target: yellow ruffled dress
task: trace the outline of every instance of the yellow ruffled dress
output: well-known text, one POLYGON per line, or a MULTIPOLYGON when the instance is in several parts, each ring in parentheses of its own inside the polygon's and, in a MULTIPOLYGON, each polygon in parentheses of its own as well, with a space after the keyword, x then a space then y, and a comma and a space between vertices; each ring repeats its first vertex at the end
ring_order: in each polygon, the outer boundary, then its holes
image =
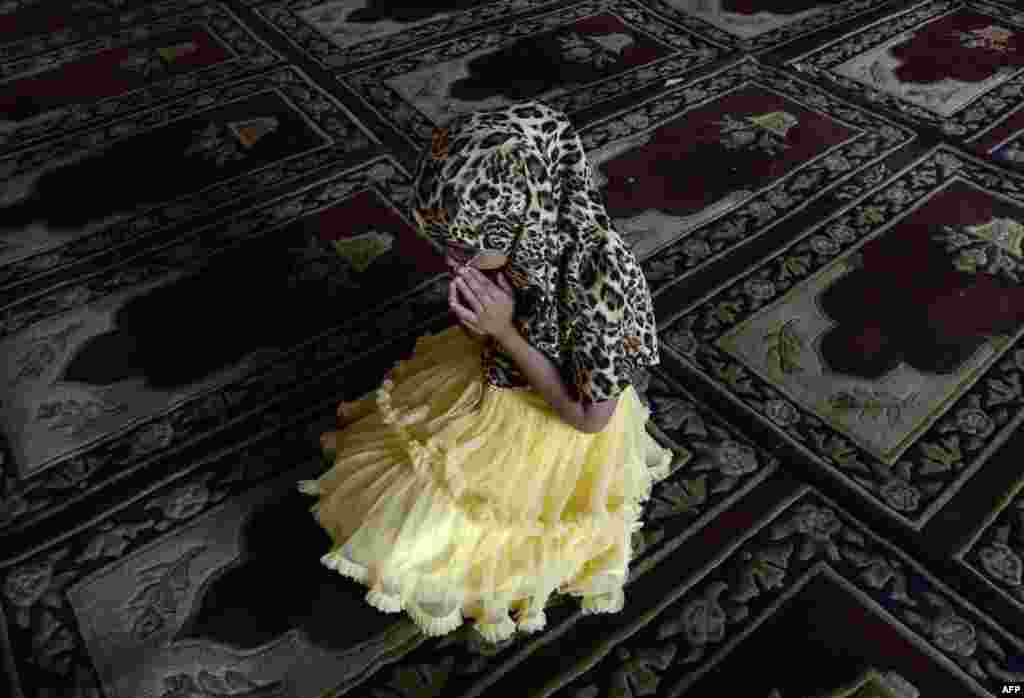
POLYGON ((652 484, 668 475, 673 455, 654 441, 644 428, 650 413, 631 386, 621 396, 616 411, 603 432, 585 435, 562 421, 537 392, 527 389, 487 388, 483 381, 479 343, 455 326, 438 334, 419 337, 411 359, 397 363, 376 392, 344 405, 354 421, 328 436, 334 466, 317 479, 299 482, 299 491, 319 498, 310 510, 334 542, 321 562, 368 587, 367 603, 389 614, 404 610, 427 636, 446 635, 470 617, 486 640, 500 643, 518 630, 531 633, 545 627, 544 607, 554 591, 580 596, 584 613, 613 613, 622 610, 633 532, 641 527, 641 505, 650 495, 652 484))

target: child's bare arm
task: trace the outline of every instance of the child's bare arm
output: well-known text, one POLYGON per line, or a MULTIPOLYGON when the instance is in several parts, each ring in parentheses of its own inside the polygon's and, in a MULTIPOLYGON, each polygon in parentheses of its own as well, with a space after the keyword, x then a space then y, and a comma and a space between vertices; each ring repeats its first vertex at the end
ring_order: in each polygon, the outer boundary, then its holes
POLYGON ((526 341, 514 325, 508 332, 496 338, 506 352, 516 363, 532 387, 542 395, 563 420, 581 432, 592 434, 602 431, 614 413, 618 398, 585 407, 581 402, 573 399, 556 366, 550 359, 526 341))

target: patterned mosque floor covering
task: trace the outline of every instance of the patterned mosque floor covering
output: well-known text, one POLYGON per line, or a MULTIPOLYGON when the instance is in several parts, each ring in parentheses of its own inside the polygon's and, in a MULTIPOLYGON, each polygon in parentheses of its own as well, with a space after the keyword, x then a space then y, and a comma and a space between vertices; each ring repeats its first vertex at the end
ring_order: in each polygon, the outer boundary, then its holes
POLYGON ((22 698, 321 698, 748 696, 755 698, 948 698, 1020 694, 1024 675, 1024 27, 1024 3, 881 0, 8 0, 0 9, 0 695, 22 698), (468 625, 445 637, 427 638, 405 616, 380 613, 363 602, 364 589, 319 564, 328 542, 293 483, 323 471, 316 437, 333 423, 335 405, 371 391, 421 334, 450 326, 443 261, 409 221, 410 170, 433 128, 464 112, 539 98, 570 114, 595 166, 611 216, 641 263, 656 301, 663 363, 637 379, 653 436, 678 454, 670 477, 657 485, 635 536, 625 610, 609 616, 582 616, 575 601, 553 596, 544 631, 487 646, 468 625))

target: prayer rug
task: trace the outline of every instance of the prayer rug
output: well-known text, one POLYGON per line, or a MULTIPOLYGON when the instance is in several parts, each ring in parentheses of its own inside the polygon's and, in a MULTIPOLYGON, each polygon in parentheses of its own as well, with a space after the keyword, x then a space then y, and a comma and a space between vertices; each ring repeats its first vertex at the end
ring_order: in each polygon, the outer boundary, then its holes
POLYGON ((492 30, 487 30, 440 42, 368 68, 339 76, 338 80, 378 113, 413 158, 429 140, 432 130, 460 114, 539 98, 570 115, 603 102, 681 76, 726 55, 731 51, 671 25, 634 0, 591 0, 492 30))
POLYGON ((229 421, 266 410, 287 394, 312 396, 333 386, 317 375, 338 371, 355 358, 448 314, 444 261, 406 219, 409 176, 390 157, 381 158, 193 231, 173 243, 6 308, 0 333, 0 379, 5 388, 0 421, 11 457, 0 512, 3 526, 23 526, 53 513, 56 493, 66 491, 70 472, 76 491, 95 490, 219 430, 229 421), (321 308, 323 312, 292 312, 296 308, 321 308), (187 352, 174 350, 186 340, 187 352))
MULTIPOLYGON (((517 695, 575 698, 618 695, 812 697, 851 695, 837 691, 837 683, 865 684, 865 669, 888 678, 875 684, 891 693, 865 693, 863 698, 998 695, 1005 685, 1020 679, 1024 663, 1024 645, 992 617, 961 597, 924 568, 819 492, 804 486, 781 500, 768 515, 751 523, 743 535, 709 565, 672 577, 646 576, 629 587, 634 606, 620 616, 590 617, 556 642, 562 657, 540 652, 522 662, 493 688, 495 694, 521 687, 517 695)), ((440 671, 436 654, 431 669, 440 671)))
POLYGON ((647 4, 654 10, 699 34, 721 44, 733 46, 749 53, 774 49, 820 30, 828 28, 889 4, 889 0, 650 0, 647 4))
POLYGON ((675 87, 636 106, 585 125, 579 131, 601 185, 610 217, 643 265, 652 293, 656 296, 776 227, 850 178, 915 139, 913 132, 836 98, 817 87, 750 59, 675 87))
POLYGON ((1024 617, 1024 589, 1023 583, 1024 561, 1024 479, 1021 479, 1009 493, 1003 497, 998 507, 983 525, 978 529, 954 556, 968 571, 971 584, 978 584, 996 593, 1013 608, 1020 617, 1024 617))
POLYGON ((44 695, 171 696, 189 693, 410 698, 425 695, 465 696, 734 695, 756 678, 759 694, 801 698, 874 676, 882 687, 929 696, 988 696, 1020 672, 1024 647, 998 624, 829 499, 780 472, 778 461, 685 393, 671 378, 654 371, 645 397, 663 434, 690 453, 655 490, 636 534, 624 612, 610 616, 583 616, 573 600, 555 596, 546 610, 547 628, 488 647, 468 625, 443 638, 425 638, 405 616, 382 614, 364 603, 365 588, 323 567, 318 560, 328 542, 293 483, 323 471, 314 434, 333 418, 333 408, 301 415, 309 429, 287 429, 228 449, 196 463, 63 536, 0 563, 0 640, 28 696, 44 685, 44 695))
MULTIPOLYGON (((920 698, 920 691, 911 683, 903 677, 895 672, 879 673, 876 669, 869 667, 862 672, 854 681, 823 694, 820 698, 920 698)), ((775 688, 767 698, 785 698, 785 694, 775 688)), ((847 665, 843 673, 850 672, 847 665)))
POLYGON ((966 140, 1017 108, 1019 96, 1024 88, 1024 13, 999 3, 938 0, 920 4, 887 17, 787 62, 793 69, 818 78, 876 107, 888 109, 913 123, 937 130, 947 136, 966 140))
MULTIPOLYGON (((1020 455, 998 449, 1024 419, 1022 323, 1024 316, 1021 242, 1024 230, 1024 180, 946 147, 936 148, 851 205, 800 234, 795 242, 665 321, 660 334, 666 350, 760 424, 776 432, 805 456, 809 467, 826 473, 865 505, 909 531, 920 531, 981 468, 1014 473, 1020 455)), ((973 511, 977 525, 986 512, 973 511)))
POLYGON ((1024 137, 1023 2, 903 0, 0 0, 0 695, 15 698, 602 698, 744 696, 763 698, 963 698, 1024 694, 1024 432, 1024 137), (421 335, 452 326, 444 261, 409 221, 411 162, 451 115, 532 99, 566 110, 589 152, 611 218, 640 261, 656 302, 661 363, 632 382, 652 413, 646 429, 676 454, 671 476, 656 485, 635 535, 625 609, 616 615, 583 616, 575 598, 552 597, 544 631, 488 646, 469 625, 431 639, 404 616, 380 613, 365 602, 366 589, 321 565, 329 542, 295 483, 326 471, 317 438, 336 427, 336 406, 372 392, 421 335))
POLYGON ((0 78, 5 82, 0 98, 0 156, 43 139, 98 125, 212 85, 263 70, 279 60, 279 56, 241 24, 235 15, 223 6, 214 4, 171 17, 133 26, 0 65, 0 78))
POLYGON ((45 51, 81 38, 90 33, 104 28, 123 27, 143 21, 150 21, 183 12, 191 11, 210 4, 207 0, 171 0, 167 2, 155 2, 148 0, 6 0, 0 7, 0 60, 4 61, 45 51))
MULTIPOLYGON (((1004 118, 998 119, 987 128, 966 139, 973 150, 991 159, 1004 167, 1019 171, 1024 171, 1024 114, 1018 107, 1004 118)), ((1024 94, 1024 84, 1017 89, 1017 99, 1024 94)), ((1007 97, 1015 96, 1013 92, 1007 92, 1007 97)))
POLYGON ((314 85, 304 73, 292 67, 284 67, 251 78, 210 88, 63 139, 0 157, 0 180, 8 191, 0 211, 0 225, 6 230, 0 241, 0 307, 53 285, 69 268, 100 252, 112 260, 138 250, 174 238, 173 230, 242 202, 265 197, 272 191, 327 166, 365 157, 376 140, 339 101, 314 85))
MULTIPOLYGON (((416 674, 424 652, 443 672, 431 668, 422 676, 435 686, 435 695, 458 695, 499 678, 521 653, 555 641, 581 620, 577 602, 556 596, 548 609, 548 630, 538 637, 516 637, 489 649, 468 625, 446 638, 425 639, 407 617, 382 614, 364 602, 365 590, 318 562, 330 541, 309 513, 309 502, 293 487, 296 480, 313 477, 326 467, 318 452, 317 434, 334 420, 334 404, 304 410, 293 415, 298 426, 240 442, 157 481, 153 487, 104 513, 69 536, 0 563, 0 642, 7 645, 18 676, 26 683, 85 696, 95 690, 106 696, 173 695, 189 690, 210 691, 223 687, 263 695, 325 696, 354 691, 354 695, 411 696, 419 678, 406 685, 406 673, 416 674), (404 657, 417 647, 423 650, 407 662, 404 657)), ((777 459, 761 450, 663 376, 653 372, 641 393, 652 410, 656 438, 679 453, 672 476, 658 485, 645 511, 645 527, 635 534, 631 584, 677 561, 693 565, 692 549, 704 557, 742 537, 745 523, 759 521, 796 487, 779 475, 777 459)))
POLYGON ((436 42, 438 37, 451 37, 458 33, 511 19, 530 13, 536 13, 565 0, 454 0, 425 2, 413 0, 383 3, 364 0, 292 0, 284 2, 271 2, 256 7, 255 11, 305 55, 325 68, 344 72, 370 62, 377 62, 400 51, 436 42))

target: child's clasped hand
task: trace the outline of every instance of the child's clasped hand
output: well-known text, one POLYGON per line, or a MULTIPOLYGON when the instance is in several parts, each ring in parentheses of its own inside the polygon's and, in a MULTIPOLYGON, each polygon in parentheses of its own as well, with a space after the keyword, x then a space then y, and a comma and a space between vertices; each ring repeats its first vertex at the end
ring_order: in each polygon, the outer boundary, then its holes
POLYGON ((515 290, 504 274, 499 272, 497 284, 472 266, 463 266, 455 273, 455 277, 449 286, 449 305, 461 323, 471 331, 479 335, 490 336, 500 338, 515 330, 513 322, 515 307, 515 290))

